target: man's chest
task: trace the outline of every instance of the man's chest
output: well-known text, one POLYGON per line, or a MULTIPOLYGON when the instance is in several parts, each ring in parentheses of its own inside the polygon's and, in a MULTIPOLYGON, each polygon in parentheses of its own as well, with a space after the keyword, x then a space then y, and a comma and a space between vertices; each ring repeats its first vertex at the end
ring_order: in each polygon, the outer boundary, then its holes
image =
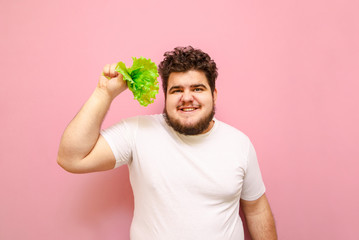
POLYGON ((135 175, 137 179, 140 178, 142 186, 149 188, 158 193, 169 194, 176 191, 197 195, 206 199, 210 199, 224 201, 239 197, 243 182, 245 171, 245 160, 238 149, 228 147, 221 147, 215 144, 202 144, 190 145, 176 142, 172 143, 164 143, 158 142, 151 144, 139 141, 133 155, 133 161, 131 165, 131 174, 135 175))

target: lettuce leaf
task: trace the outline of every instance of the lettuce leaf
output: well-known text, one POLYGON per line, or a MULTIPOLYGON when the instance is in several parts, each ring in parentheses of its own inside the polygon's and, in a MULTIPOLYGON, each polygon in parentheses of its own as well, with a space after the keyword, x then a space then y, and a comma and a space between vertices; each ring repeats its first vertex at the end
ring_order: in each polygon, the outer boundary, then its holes
POLYGON ((151 103, 153 103, 157 93, 158 95, 159 85, 157 79, 159 75, 158 73, 156 64, 150 60, 143 57, 137 58, 132 56, 133 62, 131 67, 127 68, 123 62, 118 63, 115 70, 123 75, 123 79, 127 82, 128 87, 133 93, 134 97, 141 105, 146 107, 151 103))

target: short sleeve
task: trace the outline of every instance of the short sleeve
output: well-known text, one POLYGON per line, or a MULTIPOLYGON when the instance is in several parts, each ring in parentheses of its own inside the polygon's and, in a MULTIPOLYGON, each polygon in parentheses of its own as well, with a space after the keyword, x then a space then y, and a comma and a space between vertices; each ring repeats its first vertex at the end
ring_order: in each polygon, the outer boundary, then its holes
POLYGON ((255 150, 251 142, 249 141, 248 151, 247 156, 247 167, 245 173, 242 190, 241 199, 249 201, 252 201, 257 199, 262 196, 265 192, 265 186, 263 182, 255 150))
POLYGON ((135 140, 134 140, 137 129, 137 124, 138 120, 136 117, 131 119, 123 120, 116 124, 106 129, 101 131, 100 133, 105 139, 109 145, 116 159, 116 163, 114 168, 127 164, 132 160, 132 151, 135 140))

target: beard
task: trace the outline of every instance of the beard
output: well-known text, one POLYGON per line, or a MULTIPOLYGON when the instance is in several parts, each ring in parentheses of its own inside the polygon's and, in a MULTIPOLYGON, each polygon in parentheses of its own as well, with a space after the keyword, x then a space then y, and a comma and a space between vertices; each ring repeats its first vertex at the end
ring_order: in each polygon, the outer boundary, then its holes
POLYGON ((163 115, 166 121, 166 123, 176 131, 181 134, 188 135, 197 135, 202 133, 206 130, 207 130, 215 114, 215 110, 214 103, 211 112, 201 118, 197 123, 189 125, 182 125, 180 121, 169 116, 165 107, 163 111, 163 115))

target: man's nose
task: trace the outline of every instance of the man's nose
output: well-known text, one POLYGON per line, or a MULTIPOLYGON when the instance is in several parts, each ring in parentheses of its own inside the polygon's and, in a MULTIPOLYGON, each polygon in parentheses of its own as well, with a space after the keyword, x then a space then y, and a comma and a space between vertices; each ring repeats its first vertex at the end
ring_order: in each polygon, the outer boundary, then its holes
POLYGON ((193 96, 191 92, 191 91, 190 91, 187 90, 183 92, 182 97, 182 101, 185 102, 189 102, 193 101, 193 96))

